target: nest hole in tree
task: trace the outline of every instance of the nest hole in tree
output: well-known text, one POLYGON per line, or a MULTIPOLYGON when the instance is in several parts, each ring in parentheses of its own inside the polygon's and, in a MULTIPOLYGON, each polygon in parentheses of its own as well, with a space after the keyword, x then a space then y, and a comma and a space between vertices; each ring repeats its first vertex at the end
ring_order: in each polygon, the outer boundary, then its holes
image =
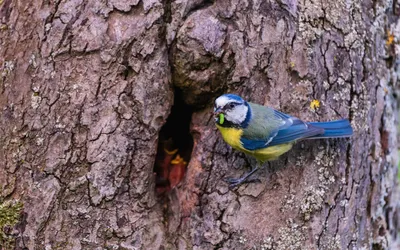
POLYGON ((163 194, 169 191, 177 185, 184 177, 188 163, 189 163, 193 147, 193 139, 190 130, 190 125, 193 112, 193 107, 187 105, 183 100, 181 90, 176 90, 175 93, 174 104, 172 107, 171 112, 166 122, 160 131, 156 159, 154 167, 154 172, 156 176, 156 190, 157 194, 163 194))

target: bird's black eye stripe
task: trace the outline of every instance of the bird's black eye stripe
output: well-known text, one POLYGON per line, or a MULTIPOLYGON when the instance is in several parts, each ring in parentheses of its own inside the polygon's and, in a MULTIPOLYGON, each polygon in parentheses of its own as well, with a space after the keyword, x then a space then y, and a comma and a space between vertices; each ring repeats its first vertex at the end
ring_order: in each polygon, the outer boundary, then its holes
POLYGON ((232 103, 228 103, 225 107, 225 109, 232 109, 236 106, 241 104, 240 103, 230 102, 232 103))

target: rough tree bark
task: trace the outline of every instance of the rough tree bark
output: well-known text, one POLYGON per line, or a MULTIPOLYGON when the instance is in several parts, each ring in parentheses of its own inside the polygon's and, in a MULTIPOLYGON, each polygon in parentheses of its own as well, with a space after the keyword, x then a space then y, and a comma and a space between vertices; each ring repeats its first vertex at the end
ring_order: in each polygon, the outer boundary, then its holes
POLYGON ((14 219, 2 228, 3 249, 109 249, 328 249, 383 249, 393 247, 397 240, 399 199, 396 183, 396 133, 394 123, 395 104, 393 93, 398 82, 397 67, 397 44, 400 32, 398 3, 386 0, 350 1, 271 0, 263 1, 150 0, 70 1, 22 1, 0 0, 0 66, 0 202, 5 210, 23 206, 18 223, 14 219), (225 145, 214 126, 211 111, 213 99, 223 92, 235 92, 252 101, 271 106, 305 120, 325 121, 342 117, 351 119, 356 134, 350 139, 321 140, 299 143, 278 161, 272 162, 258 175, 261 182, 246 184, 230 190, 222 178, 244 174, 251 160, 225 145), (191 124, 194 145, 184 180, 162 199, 157 197, 153 172, 160 130, 167 120, 177 91, 182 93, 178 96, 194 109, 191 124), (309 106, 314 98, 322 103, 314 112, 309 106))

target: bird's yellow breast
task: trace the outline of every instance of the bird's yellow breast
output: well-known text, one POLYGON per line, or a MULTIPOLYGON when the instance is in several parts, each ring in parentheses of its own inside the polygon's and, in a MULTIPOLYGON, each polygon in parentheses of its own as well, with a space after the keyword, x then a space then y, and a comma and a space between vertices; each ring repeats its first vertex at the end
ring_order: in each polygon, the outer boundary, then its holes
POLYGON ((239 150, 243 150, 244 149, 240 140, 241 137, 243 133, 243 130, 238 129, 234 128, 228 128, 217 125, 217 127, 226 143, 227 143, 234 148, 239 150))
POLYGON ((227 143, 234 148, 241 151, 253 156, 258 160, 262 162, 273 160, 285 153, 291 149, 293 144, 291 143, 282 144, 255 150, 248 150, 244 148, 241 142, 241 137, 243 133, 243 130, 235 128, 228 128, 220 126, 217 123, 217 127, 226 143, 227 143))

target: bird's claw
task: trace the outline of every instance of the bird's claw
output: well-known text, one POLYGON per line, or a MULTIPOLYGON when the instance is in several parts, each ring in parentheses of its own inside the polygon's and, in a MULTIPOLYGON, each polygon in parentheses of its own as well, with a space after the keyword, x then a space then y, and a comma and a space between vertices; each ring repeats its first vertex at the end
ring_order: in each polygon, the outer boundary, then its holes
POLYGON ((230 187, 234 187, 242 183, 244 181, 240 178, 226 178, 223 180, 228 183, 230 187))
POLYGON ((236 187, 237 186, 243 183, 260 182, 262 182, 258 179, 249 179, 241 177, 242 178, 225 178, 224 181, 228 183, 230 188, 236 187))

